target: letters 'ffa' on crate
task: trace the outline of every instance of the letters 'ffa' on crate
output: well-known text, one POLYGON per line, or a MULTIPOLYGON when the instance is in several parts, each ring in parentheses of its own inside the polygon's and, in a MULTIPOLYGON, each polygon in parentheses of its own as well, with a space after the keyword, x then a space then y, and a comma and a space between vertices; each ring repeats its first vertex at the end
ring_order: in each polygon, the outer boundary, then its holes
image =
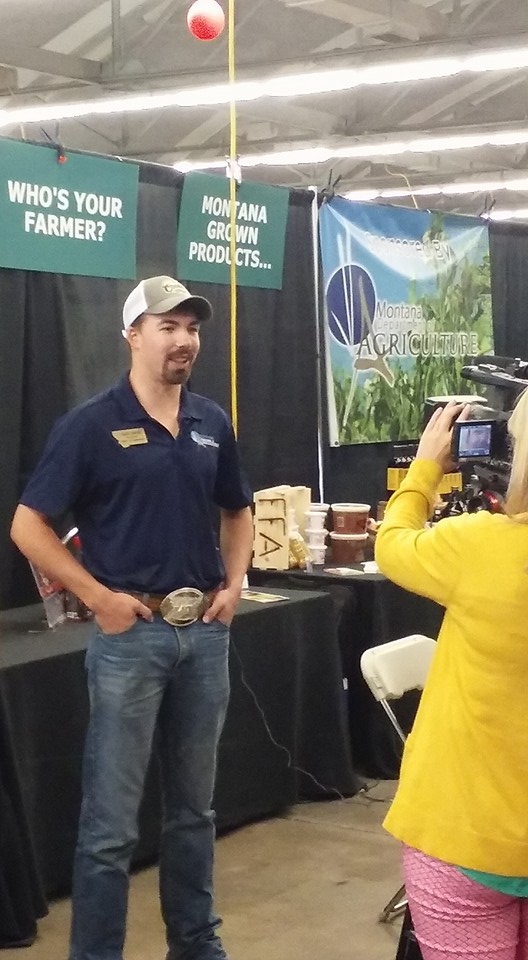
POLYGON ((293 509, 300 532, 303 533, 305 524, 305 513, 310 509, 311 491, 309 487, 282 485, 254 492, 254 520, 253 565, 256 569, 285 570, 289 568, 289 546, 288 511, 293 509))

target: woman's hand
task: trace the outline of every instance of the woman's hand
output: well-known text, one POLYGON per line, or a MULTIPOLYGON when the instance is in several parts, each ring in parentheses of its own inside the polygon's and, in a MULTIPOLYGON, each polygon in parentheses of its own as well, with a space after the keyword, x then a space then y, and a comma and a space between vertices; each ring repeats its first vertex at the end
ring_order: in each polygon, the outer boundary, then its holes
POLYGON ((451 472, 456 466, 452 459, 451 449, 453 428, 455 422, 469 419, 472 405, 457 403, 451 400, 445 407, 435 410, 423 431, 417 451, 416 459, 432 460, 438 463, 444 473, 451 472))

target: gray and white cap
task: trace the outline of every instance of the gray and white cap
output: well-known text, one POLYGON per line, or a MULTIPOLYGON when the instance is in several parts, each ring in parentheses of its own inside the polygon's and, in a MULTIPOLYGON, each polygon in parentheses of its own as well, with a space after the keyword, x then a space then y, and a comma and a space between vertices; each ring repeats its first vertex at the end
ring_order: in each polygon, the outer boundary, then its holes
POLYGON ((139 316, 145 313, 152 314, 163 314, 184 304, 190 308, 196 315, 197 320, 201 322, 212 318, 212 307, 209 301, 204 297, 192 295, 188 289, 180 282, 168 276, 158 276, 143 280, 134 288, 125 301, 123 308, 123 331, 126 332, 139 316))

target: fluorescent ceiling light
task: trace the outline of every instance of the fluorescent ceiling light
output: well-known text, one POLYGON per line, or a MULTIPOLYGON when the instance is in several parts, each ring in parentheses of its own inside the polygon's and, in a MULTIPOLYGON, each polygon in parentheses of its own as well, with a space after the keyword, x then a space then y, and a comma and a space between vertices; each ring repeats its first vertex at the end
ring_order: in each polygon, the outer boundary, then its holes
POLYGON ((517 219, 528 220, 528 208, 519 208, 515 209, 495 209, 484 215, 489 219, 500 221, 503 220, 517 219))
POLYGON ((292 75, 282 75, 240 81, 231 86, 227 84, 206 84, 192 88, 186 87, 167 91, 67 103, 41 104, 37 106, 14 107, 0 110, 0 127, 14 124, 66 119, 94 115, 132 112, 171 107, 208 106, 228 104, 234 95, 237 102, 246 102, 267 97, 296 97, 348 90, 363 85, 377 85, 437 79, 457 75, 464 72, 479 72, 514 71, 528 68, 528 46, 501 50, 492 50, 446 57, 434 57, 410 60, 391 59, 387 62, 335 70, 313 71, 292 75))
POLYGON ((201 164, 199 168, 191 161, 183 161, 174 163, 174 168, 179 172, 185 174, 197 169, 205 170, 208 169, 215 169, 219 167, 226 166, 226 160, 224 159, 223 161, 215 160, 209 162, 205 161, 201 164))
POLYGON ((447 196, 454 196, 502 191, 523 192, 528 192, 528 177, 522 178, 518 178, 485 180, 484 179, 464 182, 457 182, 413 187, 379 188, 367 188, 348 191, 345 195, 348 199, 359 201, 366 200, 389 199, 409 197, 442 195, 447 196))
POLYGON ((242 155, 239 160, 241 166, 246 167, 253 167, 261 165, 279 166, 283 166, 324 163, 338 155, 337 149, 333 149, 326 147, 316 147, 312 148, 307 148, 276 151, 270 153, 249 155, 242 155))
MULTIPOLYGON (((350 144, 311 147, 239 156, 239 166, 248 168, 262 165, 269 166, 294 166, 308 164, 313 165, 326 162, 336 158, 359 159, 401 155, 407 153, 438 153, 452 150, 471 149, 486 146, 520 145, 528 143, 528 126, 511 130, 489 128, 465 134, 446 134, 442 136, 428 134, 418 137, 385 140, 378 138, 356 140, 352 139, 350 144)), ((178 170, 185 164, 185 171, 225 166, 225 158, 218 157, 200 161, 177 161, 173 164, 178 170)))

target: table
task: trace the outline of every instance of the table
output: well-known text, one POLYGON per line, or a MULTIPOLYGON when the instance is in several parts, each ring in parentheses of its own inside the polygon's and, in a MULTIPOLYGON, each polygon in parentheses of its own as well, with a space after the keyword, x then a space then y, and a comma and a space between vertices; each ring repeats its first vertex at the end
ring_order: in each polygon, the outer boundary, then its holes
MULTIPOLYGON (((425 634, 436 639, 445 610, 434 602, 400 588, 380 573, 364 573, 361 564, 349 566, 350 574, 346 576, 328 573, 324 570, 309 572, 299 570, 279 571, 250 570, 249 578, 251 584, 269 587, 326 590, 332 597, 342 661, 342 671, 348 682, 348 703, 349 731, 354 769, 361 775, 378 778, 394 779, 398 777, 401 757, 401 743, 384 712, 374 699, 361 675, 360 658, 364 650, 381 643, 415 633, 425 634)), ((409 730, 415 714, 419 695, 412 691, 393 706, 404 729, 409 730)))
POLYGON ((0 947, 12 945, 25 945, 32 942, 36 934, 36 920, 47 912, 45 897, 37 867, 36 857, 26 816, 10 740, 6 714, 0 698, 0 947))
MULTIPOLYGON (((232 694, 220 747, 215 802, 218 829, 233 827, 284 808, 301 798, 354 794, 359 785, 352 768, 342 687, 342 672, 331 597, 320 591, 269 590, 288 598, 267 605, 242 600, 232 626, 230 669, 232 694), (273 738, 287 750, 273 745, 247 683, 264 713, 273 738), (292 764, 312 775, 318 783, 289 765, 286 750, 291 754, 292 764)), ((45 899, 69 892, 80 797, 81 758, 88 711, 83 659, 91 625, 71 622, 50 630, 46 629, 41 605, 0 613, 0 726, 2 797, 20 809, 16 843, 0 861, 0 945, 14 934, 2 929, 2 920, 15 902, 21 918, 19 937, 31 936, 35 917, 46 911, 45 899), (15 863, 26 873, 26 883, 19 884, 8 864, 15 863)), ((155 765, 151 765, 140 816, 140 839, 134 863, 152 862, 157 856, 159 827, 159 796, 155 765)))

